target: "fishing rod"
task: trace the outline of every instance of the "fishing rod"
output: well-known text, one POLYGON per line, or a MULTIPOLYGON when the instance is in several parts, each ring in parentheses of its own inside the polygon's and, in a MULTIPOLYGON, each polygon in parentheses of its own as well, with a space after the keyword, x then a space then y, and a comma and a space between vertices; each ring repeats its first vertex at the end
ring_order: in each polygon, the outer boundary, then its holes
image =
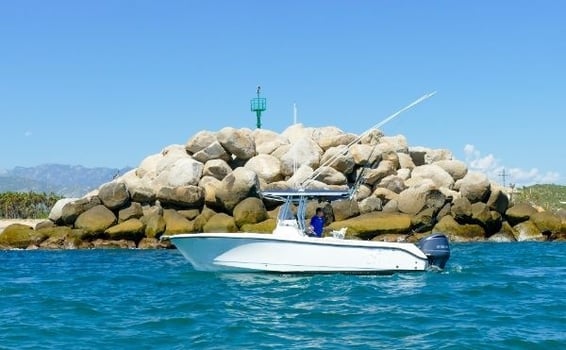
POLYGON ((300 183, 299 187, 304 188, 307 184, 315 179, 320 175, 323 170, 323 166, 328 166, 334 163, 339 157, 343 155, 349 150, 351 146, 357 143, 368 134, 375 129, 378 129, 392 120, 404 112, 435 95, 438 92, 434 91, 424 95, 414 101, 386 118, 365 131, 358 137, 345 146, 343 145, 343 150, 336 153, 326 161, 322 164, 308 177, 300 183))

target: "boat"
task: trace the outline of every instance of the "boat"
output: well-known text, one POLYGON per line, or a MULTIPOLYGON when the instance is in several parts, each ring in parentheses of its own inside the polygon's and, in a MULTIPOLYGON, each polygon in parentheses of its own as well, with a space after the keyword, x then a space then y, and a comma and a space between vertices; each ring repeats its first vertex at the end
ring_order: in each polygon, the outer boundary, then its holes
POLYGON ((320 238, 311 236, 305 222, 306 207, 309 200, 329 201, 349 198, 353 191, 314 190, 264 191, 262 195, 265 199, 285 201, 279 212, 276 227, 272 233, 208 233, 180 234, 167 237, 197 271, 230 272, 314 273, 390 274, 400 272, 408 272, 432 270, 442 270, 450 256, 450 249, 447 237, 441 234, 434 234, 423 239, 417 244, 401 242, 386 242, 345 239, 345 229, 331 232, 331 236, 320 238), (296 214, 292 211, 296 206, 296 214))
MULTIPOLYGON (((367 241, 344 238, 347 228, 331 232, 330 236, 322 238, 312 236, 306 224, 305 216, 308 200, 329 201, 352 198, 364 170, 353 187, 346 190, 320 189, 308 188, 318 175, 323 165, 331 165, 340 155, 338 153, 323 164, 308 177, 291 189, 264 191, 260 193, 263 200, 284 202, 279 212, 275 229, 271 234, 247 232, 241 233, 201 233, 166 236, 192 265, 197 271, 246 272, 300 273, 361 273, 384 274, 431 270, 442 270, 450 256, 450 248, 448 238, 442 234, 432 234, 417 243, 367 241)), ((344 148, 346 150, 374 129, 376 129, 411 107, 433 95, 433 93, 423 96, 366 131, 344 148)))

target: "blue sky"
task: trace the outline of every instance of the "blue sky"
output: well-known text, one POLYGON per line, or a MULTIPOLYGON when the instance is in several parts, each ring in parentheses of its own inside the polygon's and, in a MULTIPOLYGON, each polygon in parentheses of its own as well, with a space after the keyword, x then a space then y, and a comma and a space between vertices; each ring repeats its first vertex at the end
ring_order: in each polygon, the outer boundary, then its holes
POLYGON ((437 95, 382 128, 387 135, 405 134, 410 145, 450 149, 458 159, 466 161, 472 168, 488 172, 493 178, 504 168, 513 176, 506 180, 522 184, 546 182, 566 184, 566 149, 564 143, 566 108, 566 1, 135 1, 20 1, 0 1, 0 126, 0 169, 54 163, 117 167, 138 165, 145 156, 159 152, 166 145, 185 142, 200 129, 218 130, 225 126, 255 128, 255 116, 249 112, 249 101, 260 83, 269 106, 263 118, 263 127, 280 132, 292 123, 292 103, 297 102, 300 122, 308 126, 335 125, 348 132, 360 133, 426 92, 438 91, 437 95))

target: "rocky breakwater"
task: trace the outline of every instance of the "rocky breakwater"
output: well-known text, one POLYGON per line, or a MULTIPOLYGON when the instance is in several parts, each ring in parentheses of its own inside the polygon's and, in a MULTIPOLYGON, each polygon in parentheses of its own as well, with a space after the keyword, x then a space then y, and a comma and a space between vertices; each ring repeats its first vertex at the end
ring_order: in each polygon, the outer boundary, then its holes
POLYGON ((193 136, 185 145, 172 145, 144 159, 138 167, 81 198, 62 199, 52 208, 48 221, 40 223, 34 228, 24 225, 10 225, 0 235, 0 248, 168 248, 169 244, 158 239, 163 235, 200 232, 272 232, 280 204, 261 199, 261 190, 294 188, 315 172, 319 175, 307 183, 310 189, 347 189, 361 176, 362 180, 353 198, 329 203, 308 203, 307 214, 312 215, 317 206, 323 206, 327 221, 326 232, 347 226, 347 237, 369 240, 414 241, 425 234, 440 232, 447 234, 452 241, 485 241, 564 240, 566 236, 566 220, 552 213, 540 212, 527 205, 510 206, 508 198, 501 188, 489 181, 485 175, 468 171, 464 163, 455 159, 449 150, 409 146, 405 136, 386 136, 376 129, 364 136, 349 148, 344 146, 358 139, 358 135, 346 133, 335 127, 311 128, 296 124, 279 134, 273 131, 226 128, 216 132, 202 131, 193 136), (326 164, 332 156, 336 161, 326 164))

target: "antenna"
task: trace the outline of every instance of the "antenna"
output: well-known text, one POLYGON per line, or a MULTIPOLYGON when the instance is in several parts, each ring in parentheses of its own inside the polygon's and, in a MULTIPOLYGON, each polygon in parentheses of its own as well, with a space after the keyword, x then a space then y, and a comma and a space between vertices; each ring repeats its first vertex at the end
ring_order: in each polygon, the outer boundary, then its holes
POLYGON ((339 157, 347 152, 351 146, 357 143, 364 137, 369 134, 372 130, 377 129, 389 122, 402 113, 433 96, 437 93, 435 91, 424 95, 414 101, 386 118, 365 131, 357 138, 351 142, 343 148, 344 150, 337 153, 322 164, 311 174, 311 176, 304 180, 300 185, 304 187, 308 182, 313 180, 320 175, 323 166, 328 166, 336 161, 339 157))
POLYGON ((293 124, 297 124, 297 108, 296 103, 293 103, 293 124))
POLYGON ((506 185, 506 178, 510 176, 509 175, 508 172, 507 174, 504 167, 501 172, 497 175, 500 176, 502 179, 503 186, 505 189, 506 185))

